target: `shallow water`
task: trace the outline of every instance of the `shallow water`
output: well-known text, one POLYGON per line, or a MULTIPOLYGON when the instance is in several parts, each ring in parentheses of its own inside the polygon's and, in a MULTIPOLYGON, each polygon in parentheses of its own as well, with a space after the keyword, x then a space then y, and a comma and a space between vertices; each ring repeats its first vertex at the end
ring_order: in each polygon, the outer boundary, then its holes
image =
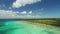
POLYGON ((51 26, 47 26, 42 24, 43 25, 39 24, 40 25, 36 24, 32 24, 22 21, 8 21, 4 22, 0 22, 0 24, 3 24, 1 25, 0 26, 0 34, 60 34, 60 28, 51 26))

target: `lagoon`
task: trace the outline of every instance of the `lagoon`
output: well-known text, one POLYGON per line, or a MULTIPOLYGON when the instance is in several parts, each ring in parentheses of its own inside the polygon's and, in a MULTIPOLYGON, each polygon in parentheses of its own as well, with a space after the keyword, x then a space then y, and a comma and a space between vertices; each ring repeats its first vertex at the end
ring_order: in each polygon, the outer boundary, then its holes
POLYGON ((20 20, 16 21, 17 20, 13 21, 1 21, 0 24, 1 24, 0 27, 0 34, 60 34, 60 27, 56 27, 48 25, 40 24, 33 24, 26 22, 22 20, 18 21, 20 20))

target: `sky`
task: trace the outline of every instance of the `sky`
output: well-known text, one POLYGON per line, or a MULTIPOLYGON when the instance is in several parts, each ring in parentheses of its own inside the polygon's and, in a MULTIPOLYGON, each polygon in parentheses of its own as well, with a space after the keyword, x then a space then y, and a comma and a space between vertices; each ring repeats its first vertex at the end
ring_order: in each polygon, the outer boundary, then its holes
POLYGON ((60 18, 60 0, 0 0, 0 18, 60 18))

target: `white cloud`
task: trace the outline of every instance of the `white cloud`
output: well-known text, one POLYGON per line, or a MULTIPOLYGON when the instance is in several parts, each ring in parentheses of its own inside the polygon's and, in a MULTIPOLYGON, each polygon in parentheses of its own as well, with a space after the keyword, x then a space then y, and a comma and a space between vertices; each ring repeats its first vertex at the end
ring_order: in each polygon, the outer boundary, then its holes
POLYGON ((24 6, 28 4, 32 4, 37 2, 41 2, 41 0, 16 0, 15 3, 14 1, 12 6, 15 8, 18 8, 24 6))
MULTIPOLYGON (((0 19, 3 18, 40 18, 42 16, 36 16, 38 15, 33 16, 28 14, 27 11, 20 12, 16 11, 15 12, 11 10, 0 10, 0 19), (18 15, 19 13, 22 14, 24 15, 18 15)), ((31 14, 32 12, 33 11, 28 12, 31 14)))
POLYGON ((21 12, 21 14, 25 14, 24 15, 28 13, 26 11, 22 11, 24 12, 21 12))
POLYGON ((0 10, 0 17, 12 17, 18 15, 16 13, 11 10, 0 10))
POLYGON ((31 11, 27 14, 32 14, 32 11, 31 11))
POLYGON ((32 14, 32 11, 26 12, 28 11, 23 11, 19 13, 23 15, 29 14, 32 14))

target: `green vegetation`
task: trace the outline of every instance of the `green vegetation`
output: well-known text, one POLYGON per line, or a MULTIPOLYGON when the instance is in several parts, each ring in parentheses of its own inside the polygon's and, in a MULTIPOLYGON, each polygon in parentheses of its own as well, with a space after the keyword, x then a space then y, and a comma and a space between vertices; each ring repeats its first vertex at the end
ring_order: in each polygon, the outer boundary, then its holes
POLYGON ((34 20, 23 20, 27 22, 34 23, 45 24, 49 25, 60 26, 60 19, 39 19, 41 20, 38 19, 34 20))

